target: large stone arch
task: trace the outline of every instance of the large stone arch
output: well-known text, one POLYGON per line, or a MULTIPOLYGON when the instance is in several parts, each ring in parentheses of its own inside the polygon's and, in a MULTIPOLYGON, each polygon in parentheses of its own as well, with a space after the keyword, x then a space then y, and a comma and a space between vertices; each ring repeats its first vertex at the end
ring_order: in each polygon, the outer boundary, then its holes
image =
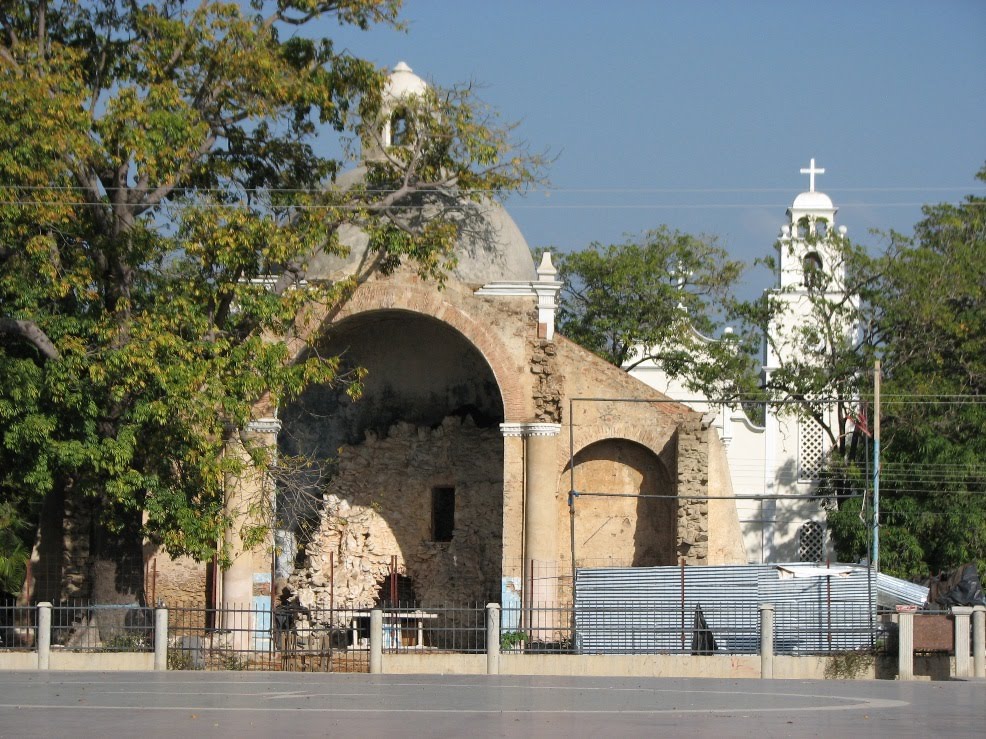
MULTIPOLYGON (((522 373, 518 362, 513 360, 505 344, 482 321, 451 301, 452 287, 440 292, 432 285, 427 286, 401 281, 372 281, 359 286, 349 300, 330 317, 326 308, 312 306, 299 324, 308 327, 303 333, 321 329, 326 319, 334 324, 363 313, 384 310, 398 310, 430 317, 442 322, 462 335, 484 358, 497 383, 503 403, 504 417, 509 420, 525 420, 530 412, 530 395, 520 380, 522 373)), ((292 347, 298 355, 303 351, 303 344, 300 340, 292 347)), ((470 296, 455 295, 461 299, 475 299, 470 296)))
POLYGON ((311 454, 330 460, 331 475, 323 489, 325 510, 320 514, 314 534, 306 540, 304 566, 294 579, 305 605, 326 600, 333 567, 335 596, 342 601, 370 607, 389 571, 391 557, 397 557, 398 573, 411 579, 421 604, 444 600, 483 601, 499 594, 503 522, 504 443, 499 426, 509 411, 499 381, 516 388, 517 380, 505 374, 506 353, 462 311, 400 289, 361 290, 344 309, 332 317, 331 329, 315 344, 319 351, 369 369, 362 398, 354 404, 337 387, 313 387, 282 411, 281 452, 288 454, 311 454), (454 502, 454 529, 438 535, 435 523, 436 501, 449 495, 454 502), (469 330, 475 342, 456 326, 469 330))

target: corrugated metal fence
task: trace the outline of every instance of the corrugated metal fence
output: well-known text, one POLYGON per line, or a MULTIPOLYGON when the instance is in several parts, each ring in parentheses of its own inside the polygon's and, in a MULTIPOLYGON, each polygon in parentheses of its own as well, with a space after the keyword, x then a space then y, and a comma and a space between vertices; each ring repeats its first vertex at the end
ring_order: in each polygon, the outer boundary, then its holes
POLYGON ((575 618, 577 649, 584 654, 655 653, 720 653, 753 654, 759 651, 759 605, 767 602, 775 606, 775 651, 780 654, 821 653, 872 647, 878 637, 875 613, 878 584, 866 567, 837 566, 827 569, 804 564, 766 565, 577 569, 575 591, 575 618))

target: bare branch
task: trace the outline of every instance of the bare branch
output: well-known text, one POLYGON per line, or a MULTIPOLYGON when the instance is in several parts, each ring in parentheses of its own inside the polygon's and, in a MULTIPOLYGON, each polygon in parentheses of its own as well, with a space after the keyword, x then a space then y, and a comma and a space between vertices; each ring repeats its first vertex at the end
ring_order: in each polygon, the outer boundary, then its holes
POLYGON ((0 333, 17 336, 29 342, 47 359, 56 360, 60 358, 60 354, 48 336, 33 321, 0 317, 0 333))

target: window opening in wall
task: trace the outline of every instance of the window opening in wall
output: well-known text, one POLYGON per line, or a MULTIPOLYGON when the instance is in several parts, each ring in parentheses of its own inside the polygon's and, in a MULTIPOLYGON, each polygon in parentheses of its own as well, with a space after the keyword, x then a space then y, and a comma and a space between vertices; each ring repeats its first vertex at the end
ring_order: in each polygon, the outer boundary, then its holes
POLYGON ((432 488, 432 541, 439 542, 451 542, 454 530, 455 508, 455 487, 442 487, 432 488))
POLYGON ((807 562, 821 562, 824 558, 824 549, 825 529, 823 525, 816 521, 808 521, 800 527, 798 552, 800 561, 807 562))
POLYGON ((375 601, 376 605, 408 607, 418 604, 413 581, 410 577, 397 573, 391 573, 384 577, 380 584, 375 601))

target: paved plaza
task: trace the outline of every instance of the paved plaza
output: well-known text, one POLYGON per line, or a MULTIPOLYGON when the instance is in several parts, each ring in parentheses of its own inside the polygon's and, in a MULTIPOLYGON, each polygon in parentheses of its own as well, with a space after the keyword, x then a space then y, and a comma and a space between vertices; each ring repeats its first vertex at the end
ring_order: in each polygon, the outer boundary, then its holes
POLYGON ((986 682, 792 681, 486 676, 402 676, 327 674, 180 672, 105 673, 0 672, 0 737, 308 737, 312 736, 561 737, 681 736, 694 737, 969 737, 986 735, 986 682))

